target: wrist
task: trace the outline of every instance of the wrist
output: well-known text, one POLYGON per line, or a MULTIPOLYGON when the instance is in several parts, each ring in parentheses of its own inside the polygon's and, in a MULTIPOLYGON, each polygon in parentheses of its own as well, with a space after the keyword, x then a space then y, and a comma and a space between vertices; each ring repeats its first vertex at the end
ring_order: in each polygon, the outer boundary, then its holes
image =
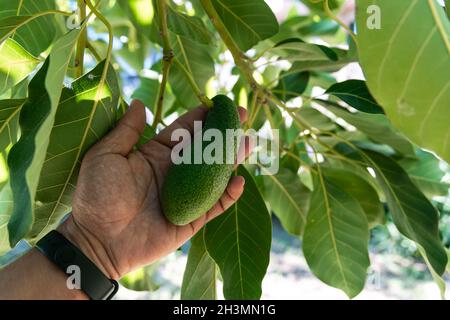
POLYGON ((61 233, 68 240, 80 250, 82 251, 84 255, 90 259, 105 276, 111 279, 116 280, 120 279, 120 275, 116 268, 113 260, 111 251, 106 247, 94 236, 90 235, 88 231, 78 224, 77 224, 72 215, 66 221, 57 228, 57 231, 61 233))
POLYGON ((0 294, 0 300, 45 300, 49 299, 78 300, 84 300, 88 298, 83 291, 75 289, 68 289, 67 282, 67 275, 63 272, 37 249, 33 248, 28 252, 14 262, 1 269, 0 276, 0 283, 1 287, 0 294))

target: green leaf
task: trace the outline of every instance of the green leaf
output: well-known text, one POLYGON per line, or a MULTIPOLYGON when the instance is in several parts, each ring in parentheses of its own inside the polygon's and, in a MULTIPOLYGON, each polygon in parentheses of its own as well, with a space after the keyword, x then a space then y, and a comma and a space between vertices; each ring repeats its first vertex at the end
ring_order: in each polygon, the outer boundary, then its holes
POLYGON ((317 22, 314 21, 308 25, 302 27, 298 29, 298 32, 302 35, 334 35, 340 29, 340 25, 334 21, 332 20, 321 20, 317 22))
MULTIPOLYGON (((307 89, 307 94, 312 95, 312 91, 314 87, 317 87, 326 88, 336 83, 336 79, 331 72, 327 72, 313 71, 315 72, 311 72, 311 77, 310 82, 307 89)), ((310 106, 311 99, 307 99, 304 104, 310 106)))
MULTIPOLYGON (((293 144, 289 149, 289 153, 286 153, 280 160, 280 167, 289 170, 293 173, 297 174, 300 168, 301 164, 300 158, 302 160, 302 156, 304 155, 300 154, 300 150, 298 145, 297 144, 293 144)), ((304 147, 303 149, 304 144, 300 144, 300 146, 303 152, 304 147)))
POLYGON ((181 300, 216 300, 216 265, 213 259, 209 255, 205 247, 204 234, 205 229, 201 229, 191 240, 191 246, 189 250, 187 263, 183 278, 181 293, 181 300))
POLYGON ((28 22, 32 21, 35 17, 31 16, 7 16, 7 17, 0 20, 0 43, 3 43, 7 39, 19 28, 28 22))
POLYGON ((332 131, 337 127, 334 122, 319 111, 311 107, 303 106, 295 113, 310 126, 317 129, 325 131, 332 131))
POLYGON ((125 15, 131 22, 136 29, 138 33, 147 37, 151 42, 156 43, 160 43, 161 39, 157 25, 156 21, 155 11, 153 5, 153 1, 149 0, 116 0, 125 15))
POLYGON ((321 280, 331 286, 341 289, 351 298, 360 293, 364 286, 368 268, 370 264, 368 252, 369 231, 366 216, 360 204, 342 189, 341 185, 337 185, 325 176, 315 178, 315 188, 312 194, 306 225, 303 237, 303 253, 312 272, 321 280))
POLYGON ((446 283, 442 276, 436 273, 434 269, 430 263, 427 257, 426 253, 422 247, 417 248, 424 259, 431 274, 440 291, 442 301, 443 300, 445 300, 446 284, 446 283))
POLYGON ((146 125, 144 131, 139 140, 136 146, 138 148, 149 142, 156 134, 156 133, 155 129, 151 126, 147 124, 146 125))
POLYGON ((440 240, 438 226, 438 213, 431 203, 414 184, 403 169, 395 162, 389 158, 380 154, 365 149, 364 153, 375 171, 379 182, 384 191, 388 205, 391 211, 395 225, 402 234, 415 242, 424 249, 427 258, 435 273, 442 275, 445 270, 447 262, 447 255, 443 246, 440 240))
MULTIPOLYGON (((309 204, 310 192, 302 183, 298 175, 287 169, 281 168, 279 172, 275 175, 263 175, 264 182, 265 198, 269 203, 271 208, 280 220, 284 229, 291 234, 298 236, 302 234, 306 221, 306 216, 309 204)), ((264 173, 264 169, 262 166, 261 168, 264 173)))
POLYGON ((11 39, 7 39, 6 41, 0 44, 0 94, 1 94, 19 83, 28 76, 33 69, 36 68, 40 61, 29 53, 15 41, 11 39))
POLYGON ((28 89, 29 81, 28 77, 27 77, 19 83, 12 88, 11 89, 11 99, 23 99, 27 98, 28 94, 28 89))
POLYGON ((23 106, 26 101, 25 99, 20 99, 16 100, 1 100, 0 103, 0 150, 2 151, 6 149, 10 146, 17 142, 19 131, 19 115, 21 110, 23 106))
POLYGON ((358 2, 357 18, 358 34, 358 43, 360 60, 370 91, 376 99, 383 107, 392 123, 409 137, 412 141, 421 146, 433 151, 450 163, 450 150, 448 122, 449 115, 450 87, 449 71, 450 67, 450 23, 444 12, 435 0, 394 1, 390 0, 363 0, 358 2), (379 29, 368 29, 367 24, 368 14, 366 13, 368 6, 373 4, 377 5, 382 13, 381 21, 382 25, 379 29))
POLYGON ((322 171, 325 177, 339 187, 346 193, 358 201, 361 207, 364 211, 370 228, 376 227, 374 226, 385 223, 385 215, 383 206, 381 203, 376 190, 363 178, 347 170, 337 169, 333 167, 323 167, 322 171))
MULTIPOLYGON (((325 14, 324 9, 324 3, 323 5, 324 0, 313 1, 309 0, 302 0, 302 1, 307 7, 316 12, 319 13, 325 14)), ((330 9, 333 10, 339 9, 343 2, 343 0, 329 0, 328 4, 330 9)))
POLYGON ((288 101, 289 100, 297 97, 301 95, 307 88, 310 76, 310 72, 300 72, 298 73, 291 73, 284 76, 282 75, 285 73, 281 73, 279 82, 277 86, 272 90, 278 97, 284 101, 288 101))
POLYGON ((62 85, 74 47, 78 38, 80 30, 74 29, 58 40, 54 45, 49 57, 30 83, 29 88, 29 99, 22 108, 19 120, 21 131, 21 137, 11 150, 8 157, 8 165, 10 169, 10 182, 14 200, 13 212, 8 226, 10 242, 13 247, 30 229, 34 220, 33 206, 40 173, 43 165, 51 131, 54 123, 56 111, 62 91, 62 85))
POLYGON ((333 95, 339 98, 345 102, 352 107, 360 111, 368 113, 377 114, 384 114, 382 107, 377 104, 377 103, 370 93, 368 89, 365 81, 359 80, 348 80, 343 82, 335 84, 328 89, 325 93, 333 95))
POLYGON ((9 176, 5 158, 8 150, 13 144, 17 142, 19 135, 19 117, 20 111, 26 101, 24 98, 19 100, 4 100, 0 101, 0 149, 2 153, 0 156, 0 172, 2 176, 2 181, 0 181, 0 255, 11 249, 9 242, 8 223, 12 213, 13 203, 12 198, 13 200, 12 192, 8 180, 9 176))
POLYGON ((39 130, 46 120, 50 112, 51 106, 50 98, 45 86, 45 80, 49 65, 49 60, 45 60, 47 61, 33 78, 29 86, 29 99, 22 108, 19 120, 21 131, 21 135, 20 139, 12 148, 8 157, 8 165, 10 169, 10 183, 12 191, 14 204, 13 208, 13 212, 8 223, 9 241, 12 247, 27 234, 33 222, 32 204, 34 199, 34 184, 37 185, 38 173, 30 168, 34 165, 39 172, 43 162, 44 152, 40 152, 42 146, 46 148, 48 142, 43 136, 40 142, 37 137, 39 130), (39 141, 39 147, 37 147, 38 141, 39 141))
POLYGON ((277 36, 283 35, 284 38, 303 36, 312 36, 331 35, 335 35, 340 28, 339 24, 333 20, 331 20, 327 17, 323 19, 316 19, 319 18, 315 15, 306 15, 308 16, 301 15, 299 16, 295 15, 290 17, 280 25, 280 31, 277 36))
POLYGON ((279 26, 276 18, 268 5, 262 0, 211 0, 212 4, 232 37, 241 50, 246 51, 251 48, 257 43, 274 35, 278 32, 279 26))
POLYGON ((133 92, 132 97, 133 99, 137 99, 144 103, 150 110, 154 111, 155 106, 156 107, 160 82, 156 75, 155 78, 143 77, 139 77, 140 83, 139 87, 133 92))
POLYGON ((302 61, 295 60, 289 72, 315 71, 321 71, 334 72, 339 70, 350 63, 357 61, 357 58, 351 55, 349 51, 335 48, 331 49, 337 54, 337 60, 311 60, 307 59, 302 61))
POLYGON ((10 241, 9 240, 8 223, 11 217, 11 214, 13 210, 13 197, 9 182, 1 188, 0 193, 0 236, 0 255, 2 255, 11 249, 10 241))
MULTIPOLYGON (((210 54, 210 48, 192 41, 183 37, 177 36, 173 36, 172 44, 176 59, 184 66, 193 77, 200 89, 204 92, 208 81, 215 73, 214 62, 210 54)), ((169 80, 173 93, 177 98, 177 102, 186 109, 191 109, 199 105, 199 100, 193 92, 183 72, 175 63, 171 68, 169 80)))
MULTIPOLYGON (((134 99, 137 99, 141 101, 155 114, 156 110, 158 96, 159 92, 160 82, 158 78, 159 73, 159 66, 161 66, 161 61, 157 61, 151 69, 153 71, 155 71, 155 75, 152 77, 140 77, 140 84, 138 88, 134 91, 131 97, 134 99)), ((163 104, 163 114, 169 111, 173 105, 175 101, 175 97, 171 91, 170 88, 166 88, 163 104)))
POLYGON ((268 51, 284 59, 288 60, 292 62, 299 61, 332 61, 336 62, 339 58, 336 52, 332 49, 322 45, 313 44, 304 42, 298 39, 288 39, 278 44, 273 48, 268 51))
POLYGON ((74 191, 82 158, 86 151, 109 131, 114 124, 116 119, 115 115, 119 99, 119 87, 115 72, 110 65, 105 83, 101 83, 101 76, 105 65, 104 60, 87 74, 73 82, 70 89, 64 88, 55 118, 55 122, 50 137, 50 141, 40 177, 36 194, 35 219, 32 230, 27 237, 32 242, 38 239, 56 226, 64 215, 70 211, 72 195, 74 191))
MULTIPOLYGON (((129 39, 127 43, 122 46, 122 48, 113 52, 114 56, 118 58, 122 59, 132 68, 136 71, 139 72, 144 69, 145 64, 146 60, 150 53, 149 43, 144 35, 138 33, 135 38, 129 39)), ((104 46, 107 46, 106 42, 104 46)), ((130 32, 129 29, 127 34, 130 32)))
POLYGON ((337 117, 341 118, 358 129, 376 142, 388 145, 401 154, 413 156, 415 153, 413 145, 395 128, 392 125, 385 115, 381 114, 373 114, 361 112, 357 112, 353 113, 340 106, 329 101, 315 100, 315 101, 324 106, 330 111, 334 113, 337 117))
POLYGON ((154 291, 159 289, 159 285, 154 281, 153 276, 158 266, 157 262, 155 263, 138 269, 131 272, 127 274, 123 277, 119 281, 121 285, 128 289, 136 291, 154 291))
POLYGON ((445 10, 448 18, 450 19, 450 4, 449 0, 445 0, 445 10))
POLYGON ((417 158, 413 159, 403 159, 398 162, 406 171, 411 179, 427 197, 440 196, 446 196, 450 188, 449 184, 442 181, 448 169, 444 171, 440 169, 441 161, 432 154, 423 150, 419 149, 416 153, 417 158))
POLYGON ((45 15, 38 17, 34 16, 43 12, 57 9, 56 4, 54 0, 0 0, 0 5, 2 9, 0 12, 0 43, 4 41, 3 37, 8 30, 14 32, 13 39, 17 41, 20 45, 33 55, 37 56, 42 52, 48 49, 56 37, 60 36, 63 32, 60 22, 54 14, 45 15), (17 30, 16 29, 23 24, 27 24, 17 30))
POLYGON ((204 44, 209 44, 212 39, 212 35, 206 27, 202 20, 198 17, 194 16, 189 16, 185 14, 181 13, 169 6, 168 9, 168 28, 173 32, 178 35, 183 36, 197 42, 204 44))
POLYGON ((261 295, 261 284, 269 263, 271 240, 271 219, 266 207, 253 178, 244 167, 240 166, 236 174, 243 176, 246 180, 244 192, 237 202, 222 215, 207 224, 205 231, 205 242, 207 250, 210 255, 218 265, 223 279, 223 291, 225 299, 259 299, 261 295))
POLYGON ((344 157, 334 158, 336 157, 325 155, 326 161, 325 166, 331 167, 337 169, 344 170, 352 173, 365 180, 365 182, 369 183, 372 188, 377 191, 380 200, 384 201, 383 194, 382 190, 377 181, 369 172, 367 168, 369 165, 364 162, 351 161, 354 160, 361 160, 359 159, 349 159, 355 152, 351 149, 354 153, 347 154, 348 150, 342 150, 342 148, 347 146, 342 142, 336 144, 334 150, 342 155, 344 157))
POLYGON ((149 0, 116 0, 124 13, 130 20, 138 32, 143 35, 147 37, 151 42, 156 43, 160 43, 160 36, 155 21, 155 11, 153 5, 153 1, 149 0))

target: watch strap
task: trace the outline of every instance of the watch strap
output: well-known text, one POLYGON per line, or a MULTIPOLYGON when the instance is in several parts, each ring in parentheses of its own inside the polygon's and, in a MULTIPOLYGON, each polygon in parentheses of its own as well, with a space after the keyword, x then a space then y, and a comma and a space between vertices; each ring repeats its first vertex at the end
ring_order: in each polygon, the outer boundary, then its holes
POLYGON ((61 270, 67 274, 68 268, 72 266, 77 266, 80 271, 80 285, 83 292, 93 300, 109 300, 118 292, 118 285, 117 281, 110 279, 104 275, 102 271, 72 243, 56 230, 53 230, 36 243, 36 248, 57 266, 61 270))

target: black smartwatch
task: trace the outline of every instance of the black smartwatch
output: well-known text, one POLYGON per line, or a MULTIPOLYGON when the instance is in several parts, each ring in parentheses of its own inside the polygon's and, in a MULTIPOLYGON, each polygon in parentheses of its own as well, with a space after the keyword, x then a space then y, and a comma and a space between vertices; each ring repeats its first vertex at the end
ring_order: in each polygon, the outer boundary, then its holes
POLYGON ((42 253, 66 274, 75 265, 80 272, 80 288, 91 300, 109 300, 118 292, 118 285, 117 281, 110 279, 104 275, 92 261, 87 257, 74 245, 60 233, 54 230, 50 232, 36 243, 36 248, 42 253))

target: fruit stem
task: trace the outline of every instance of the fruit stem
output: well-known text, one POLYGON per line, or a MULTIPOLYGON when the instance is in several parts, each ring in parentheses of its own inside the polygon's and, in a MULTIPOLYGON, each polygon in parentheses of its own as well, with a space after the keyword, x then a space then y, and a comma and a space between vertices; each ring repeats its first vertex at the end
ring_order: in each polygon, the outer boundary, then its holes
POLYGON ((212 4, 210 0, 200 0, 201 3, 205 11, 228 49, 231 53, 234 59, 235 63, 243 74, 250 85, 253 91, 259 91, 259 85, 253 76, 253 70, 247 62, 248 59, 232 38, 226 27, 212 4))
POLYGON ((189 83, 194 93, 198 98, 201 102, 204 105, 209 108, 213 107, 213 102, 203 93, 201 91, 190 72, 187 69, 176 57, 173 62, 174 62, 177 67, 182 71, 189 83))

